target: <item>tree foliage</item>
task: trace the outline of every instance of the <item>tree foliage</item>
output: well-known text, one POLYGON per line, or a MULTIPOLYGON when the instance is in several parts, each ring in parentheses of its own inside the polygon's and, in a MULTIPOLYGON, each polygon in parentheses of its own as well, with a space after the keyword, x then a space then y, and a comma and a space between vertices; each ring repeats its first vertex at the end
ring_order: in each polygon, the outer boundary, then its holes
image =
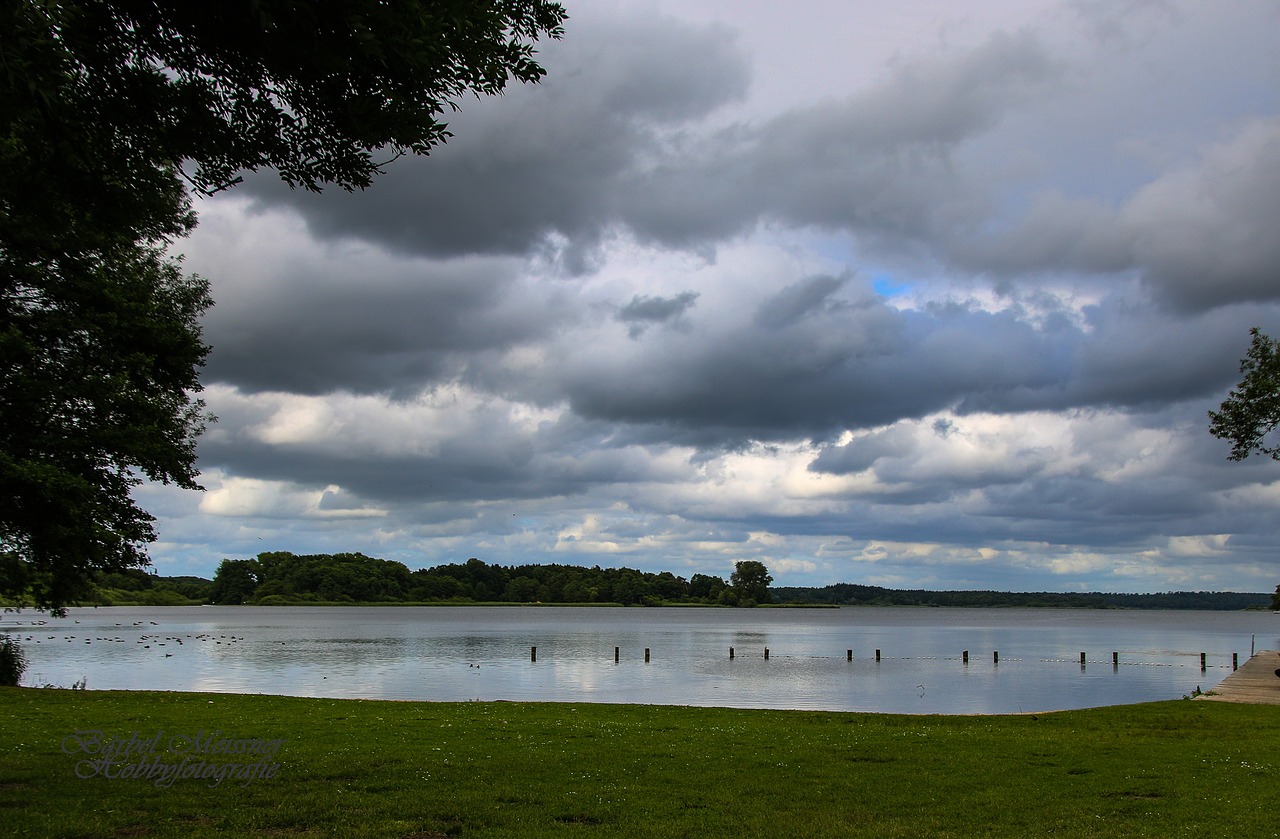
POLYGON ((75 2, 7 2, 20 19, 24 38, 55 54, 63 96, 82 111, 70 124, 132 151, 150 164, 192 163, 189 179, 199 191, 215 191, 233 184, 241 171, 272 167, 291 185, 315 190, 328 183, 350 188, 367 186, 385 160, 405 153, 426 154, 449 134, 440 117, 467 94, 500 94, 509 79, 536 82, 546 72, 533 60, 533 42, 543 35, 558 37, 566 14, 560 4, 538 0, 256 0, 252 2, 138 2, 134 0, 79 0, 75 2))
POLYGON ((735 563, 735 569, 730 578, 730 584, 737 596, 739 606, 771 603, 769 587, 772 582, 772 577, 763 563, 755 560, 745 560, 735 563))
POLYGON ((195 220, 174 169, 131 154, 78 96, 79 70, 41 20, 41 5, 7 2, 0 9, 4 72, 0 74, 0 594, 55 612, 85 593, 92 573, 145 565, 144 544, 154 539, 153 518, 134 503, 129 492, 142 478, 196 488, 194 442, 205 423, 198 374, 208 349, 201 341, 199 317, 210 304, 205 281, 184 275, 164 246, 190 230, 195 220))
POLYGON ((154 540, 153 517, 135 504, 129 493, 143 478, 197 489, 194 441, 204 425, 203 403, 194 397, 207 347, 201 342, 198 318, 209 302, 203 280, 185 277, 157 246, 124 242, 97 248, 68 248, 59 253, 0 250, 0 434, 0 595, 30 598, 36 607, 56 610, 85 593, 92 571, 111 571, 146 564, 142 545, 154 540))
POLYGON ((27 668, 27 662, 24 652, 17 642, 7 634, 0 634, 0 686, 18 686, 27 668))
POLYGON ((590 568, 557 564, 509 566, 489 564, 477 558, 411 572, 403 563, 373 558, 357 553, 314 555, 296 555, 286 552, 271 552, 246 560, 226 559, 220 564, 209 597, 218 604, 263 604, 325 602, 355 602, 366 603, 421 602, 591 603, 633 605, 657 605, 665 603, 720 603, 719 594, 728 590, 723 578, 695 574, 696 584, 668 572, 653 573, 627 568, 590 568))
POLYGON ((195 441, 206 422, 197 375, 209 349, 201 341, 199 318, 211 303, 204 280, 185 276, 167 249, 196 224, 186 186, 210 194, 235 184, 243 171, 274 168, 289 185, 318 191, 326 183, 349 189, 366 187, 385 162, 403 154, 425 154, 449 135, 441 116, 467 94, 500 94, 509 78, 536 82, 545 72, 533 60, 533 43, 541 36, 559 37, 565 13, 560 4, 536 0, 403 0, 256 0, 250 3, 139 2, 135 0, 0 0, 0 594, 56 612, 86 592, 93 575, 146 565, 145 544, 154 540, 153 518, 134 503, 129 491, 144 478, 196 489, 195 441))
POLYGON ((1258 453, 1280 460, 1280 443, 1270 436, 1280 422, 1280 344, 1255 328, 1251 330, 1252 341, 1250 348, 1240 364, 1241 382, 1233 389, 1217 411, 1209 411, 1210 430, 1213 435, 1233 443, 1229 459, 1236 461, 1244 460, 1251 454, 1258 453))
POLYGON ((137 568, 131 568, 120 571, 94 574, 90 592, 83 598, 82 603, 94 605, 131 606, 197 605, 209 602, 213 585, 210 580, 193 576, 162 577, 137 568))

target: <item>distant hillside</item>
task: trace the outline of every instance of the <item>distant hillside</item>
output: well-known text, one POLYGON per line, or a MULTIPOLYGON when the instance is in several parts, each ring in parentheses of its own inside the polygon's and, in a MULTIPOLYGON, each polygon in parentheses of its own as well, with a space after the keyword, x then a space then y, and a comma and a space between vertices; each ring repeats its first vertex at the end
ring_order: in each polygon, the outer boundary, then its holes
POLYGON ((823 604, 853 606, 1043 607, 1092 608, 1225 610, 1270 609, 1271 594, 1223 592, 1173 592, 1157 594, 1016 592, 899 590, 863 585, 841 583, 818 588, 777 587, 770 590, 776 604, 823 604))

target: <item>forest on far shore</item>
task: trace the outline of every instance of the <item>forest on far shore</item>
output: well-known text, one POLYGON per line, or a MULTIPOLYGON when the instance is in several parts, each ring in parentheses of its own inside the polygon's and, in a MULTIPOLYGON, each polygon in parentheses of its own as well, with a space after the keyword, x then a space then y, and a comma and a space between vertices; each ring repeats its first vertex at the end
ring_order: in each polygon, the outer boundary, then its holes
POLYGON ((954 591, 904 590, 840 583, 819 588, 781 587, 769 590, 776 604, 826 604, 848 606, 1012 607, 1045 607, 1143 609, 1234 610, 1275 608, 1273 595, 1262 593, 1212 592, 1170 592, 1146 594, 1120 593, 1095 593, 1013 592, 966 590, 954 591))
POLYGON ((401 562, 372 558, 359 553, 297 555, 287 552, 268 552, 246 560, 225 559, 212 581, 197 577, 161 577, 138 570, 98 575, 93 593, 81 605, 220 605, 431 604, 504 603, 514 604, 679 605, 882 606, 1013 607, 1240 610, 1276 608, 1272 594, 1213 592, 1172 592, 1152 594, 902 590, 844 583, 818 587, 767 587, 768 573, 761 563, 745 562, 747 577, 742 580, 695 573, 689 580, 669 572, 653 573, 627 568, 607 568, 550 564, 507 566, 486 563, 479 559, 412 571, 401 562))

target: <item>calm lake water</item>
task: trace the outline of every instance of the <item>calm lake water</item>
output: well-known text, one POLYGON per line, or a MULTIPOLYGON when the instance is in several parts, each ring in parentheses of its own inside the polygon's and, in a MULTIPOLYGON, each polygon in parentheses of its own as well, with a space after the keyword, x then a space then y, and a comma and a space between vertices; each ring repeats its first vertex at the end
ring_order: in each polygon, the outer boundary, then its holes
POLYGON ((1233 652, 1243 664, 1252 649, 1280 649, 1280 616, 1269 612, 1234 612, 904 608, 772 609, 485 607, 117 607, 72 609, 66 619, 51 619, 34 613, 6 614, 0 624, 22 641, 30 662, 24 683, 68 686, 83 678, 90 689, 177 690, 434 701, 511 700, 658 704, 908 713, 1003 713, 1057 710, 1180 698, 1199 687, 1207 691, 1231 672, 1233 652))

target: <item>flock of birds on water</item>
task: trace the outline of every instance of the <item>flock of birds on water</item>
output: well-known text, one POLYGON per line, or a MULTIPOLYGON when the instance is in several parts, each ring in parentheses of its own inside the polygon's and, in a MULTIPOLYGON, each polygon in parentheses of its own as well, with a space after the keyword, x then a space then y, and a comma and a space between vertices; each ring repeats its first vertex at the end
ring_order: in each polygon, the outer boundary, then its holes
MULTIPOLYGON (((135 645, 140 645, 144 649, 151 649, 153 644, 157 647, 165 647, 171 641, 180 646, 184 644, 183 637, 154 634, 142 634, 135 639, 135 645)), ((212 641, 219 646, 225 642, 229 645, 245 640, 243 636, 213 635, 208 633, 187 634, 186 638, 204 642, 212 641)), ((127 639, 119 637, 94 636, 81 639, 75 635, 65 635, 60 638, 68 644, 80 639, 87 645, 95 642, 126 643, 127 639)), ((27 635, 24 640, 38 644, 44 641, 59 641, 58 635, 49 635, 43 639, 37 638, 33 635, 27 635)), ((158 626, 156 621, 134 621, 131 626, 136 628, 147 625, 158 626)), ((31 621, 32 626, 45 626, 47 620, 31 621)), ((165 652, 164 657, 172 657, 172 653, 165 652)), ((115 627, 124 627, 123 623, 116 623, 115 627)), ((76 625, 81 622, 76 620, 76 625)))

